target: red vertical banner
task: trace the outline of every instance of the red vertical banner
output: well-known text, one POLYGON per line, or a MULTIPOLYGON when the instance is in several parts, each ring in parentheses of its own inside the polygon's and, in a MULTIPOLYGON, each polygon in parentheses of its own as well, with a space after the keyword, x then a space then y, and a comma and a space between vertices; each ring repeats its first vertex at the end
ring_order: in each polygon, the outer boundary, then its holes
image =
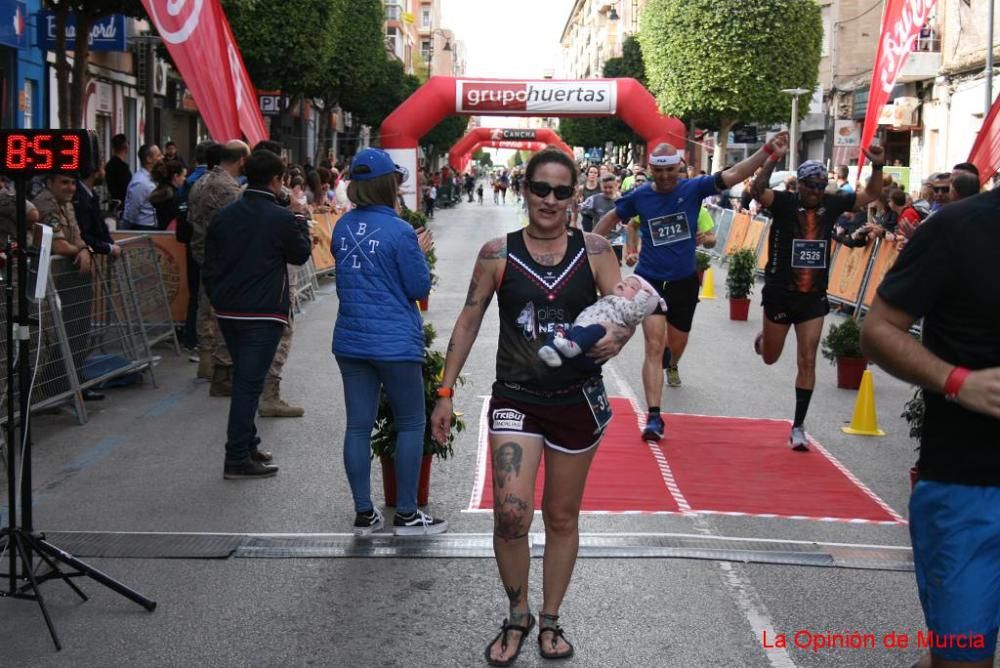
POLYGON ((227 20, 218 0, 142 0, 143 5, 191 93, 213 139, 222 142, 246 136, 253 143, 266 136, 265 127, 258 108, 255 90, 247 74, 227 20))
POLYGON ((239 126, 251 146, 268 137, 268 133, 259 106, 257 92, 255 87, 250 79, 237 44, 227 20, 223 17, 222 21, 225 31, 227 46, 227 53, 234 84, 236 104, 239 126))
MULTIPOLYGON (((860 144, 863 150, 869 146, 877 128, 880 114, 890 95, 900 72, 906 63, 921 29, 935 6, 937 0, 887 0, 884 12, 878 46, 869 91, 868 104, 860 144)), ((863 164, 865 156, 862 150, 858 163, 859 169, 863 164)))
POLYGON ((991 105, 990 111, 985 119, 968 157, 968 162, 972 163, 978 168, 980 176, 980 185, 984 185, 1000 168, 1000 122, 997 117, 1000 113, 1000 96, 991 105))

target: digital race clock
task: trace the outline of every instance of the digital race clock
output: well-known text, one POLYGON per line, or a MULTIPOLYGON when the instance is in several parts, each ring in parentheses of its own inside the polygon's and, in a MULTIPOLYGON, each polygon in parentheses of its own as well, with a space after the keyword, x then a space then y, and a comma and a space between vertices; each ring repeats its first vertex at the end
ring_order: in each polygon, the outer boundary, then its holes
POLYGON ((91 134, 83 130, 0 130, 0 173, 28 176, 51 173, 77 173, 82 169, 91 167, 92 143, 91 134))

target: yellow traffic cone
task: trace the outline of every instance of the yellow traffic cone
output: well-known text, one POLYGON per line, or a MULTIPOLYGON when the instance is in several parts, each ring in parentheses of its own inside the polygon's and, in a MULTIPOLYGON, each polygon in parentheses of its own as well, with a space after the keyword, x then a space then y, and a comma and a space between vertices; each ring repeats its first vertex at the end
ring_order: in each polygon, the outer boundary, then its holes
POLYGON ((876 412, 872 374, 870 370, 865 370, 857 396, 851 424, 847 427, 841 427, 844 433, 855 435, 876 436, 886 436, 885 432, 879 429, 876 412))
POLYGON ((704 300, 711 300, 716 299, 714 284, 714 279, 711 267, 708 267, 705 271, 701 288, 699 295, 699 299, 704 300))

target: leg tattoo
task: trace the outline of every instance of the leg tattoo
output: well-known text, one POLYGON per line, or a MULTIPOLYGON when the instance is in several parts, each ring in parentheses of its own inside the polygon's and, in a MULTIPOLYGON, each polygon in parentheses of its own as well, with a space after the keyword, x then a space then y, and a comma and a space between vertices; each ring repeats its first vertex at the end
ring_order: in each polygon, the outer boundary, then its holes
POLYGON ((501 445, 494 451, 492 460, 494 481, 498 488, 503 488, 508 481, 514 476, 519 475, 523 454, 522 448, 519 444, 512 442, 508 442, 501 445))

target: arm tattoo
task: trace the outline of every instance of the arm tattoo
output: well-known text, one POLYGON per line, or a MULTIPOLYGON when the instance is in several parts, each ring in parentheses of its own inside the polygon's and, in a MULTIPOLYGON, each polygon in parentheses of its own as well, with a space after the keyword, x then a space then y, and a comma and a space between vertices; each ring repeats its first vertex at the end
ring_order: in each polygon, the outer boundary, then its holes
POLYGON ((475 297, 475 294, 478 288, 478 281, 476 275, 474 274, 470 281, 467 296, 465 303, 466 308, 477 306, 478 302, 475 297))
POLYGON ((612 248, 610 243, 605 237, 591 233, 585 233, 585 243, 587 251, 589 255, 598 255, 607 252, 612 252, 612 248))
POLYGON ((449 341, 447 348, 447 353, 449 354, 453 352, 455 348, 455 344, 453 336, 449 341))
POLYGON ((505 259, 507 256, 506 237, 499 237, 488 242, 481 248, 478 259, 489 260, 505 259))
POLYGON ((774 160, 768 159, 758 172, 751 185, 750 193, 753 198, 759 201, 768 187, 770 182, 770 177, 777 163, 774 160))

